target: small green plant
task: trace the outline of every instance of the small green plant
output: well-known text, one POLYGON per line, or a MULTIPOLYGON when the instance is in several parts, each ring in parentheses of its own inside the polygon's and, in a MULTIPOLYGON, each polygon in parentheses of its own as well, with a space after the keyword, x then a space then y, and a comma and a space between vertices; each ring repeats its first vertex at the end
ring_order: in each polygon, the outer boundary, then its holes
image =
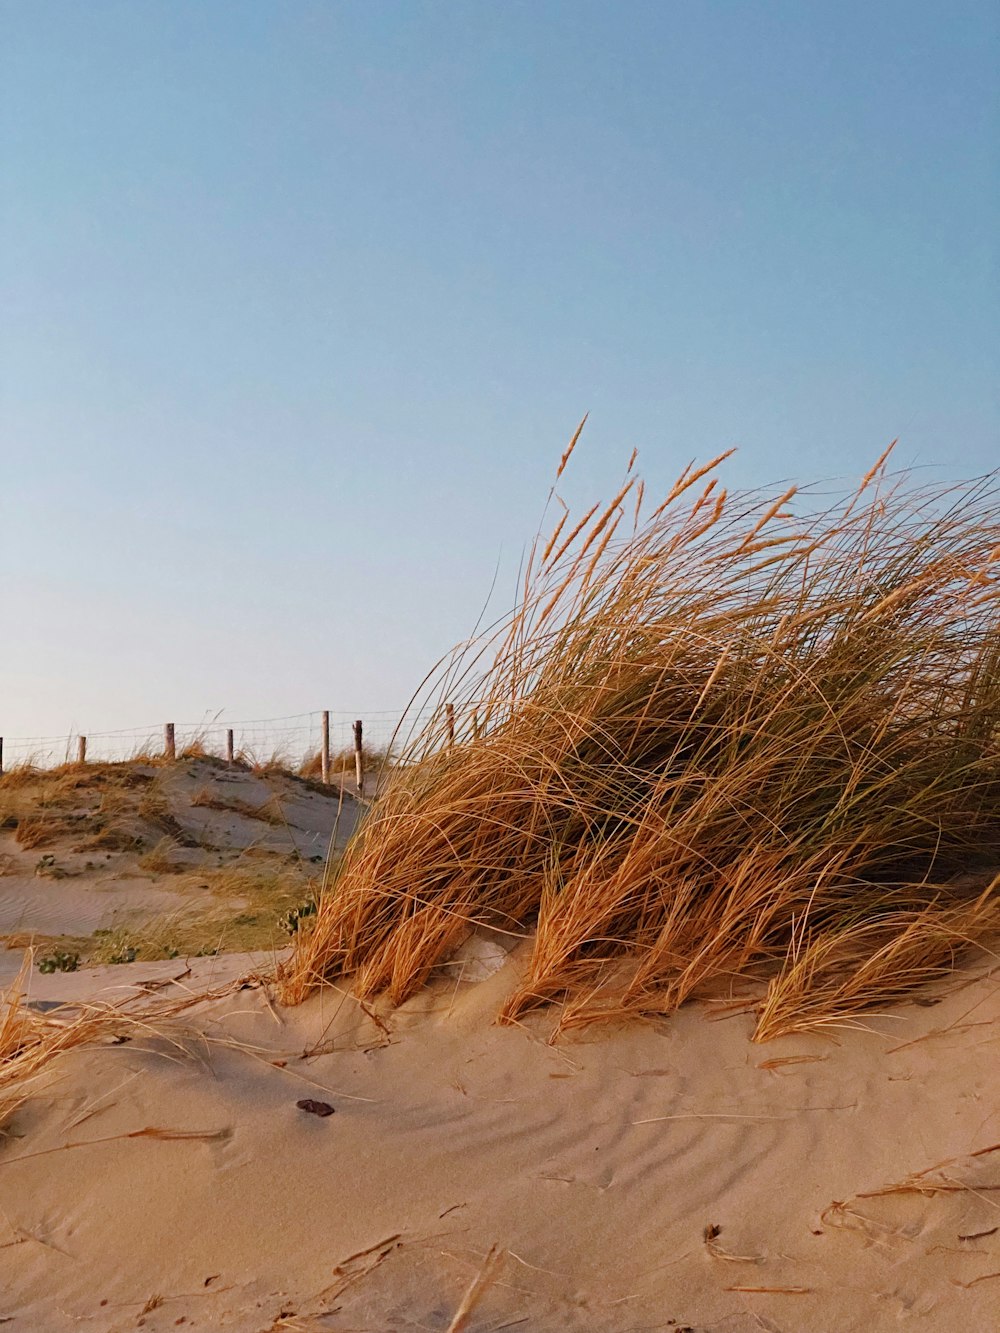
POLYGON ((315 900, 311 899, 279 916, 278 925, 290 935, 295 935, 298 931, 301 920, 315 916, 317 911, 317 905, 315 900))
POLYGON ((44 854, 35 865, 34 873, 36 877, 55 879, 67 878, 78 872, 71 871, 57 864, 54 854, 44 854))
POLYGON ((51 955, 47 955, 39 959, 37 963, 38 970, 42 973, 49 974, 57 972, 74 972, 78 969, 80 958, 78 953, 56 949, 51 955))

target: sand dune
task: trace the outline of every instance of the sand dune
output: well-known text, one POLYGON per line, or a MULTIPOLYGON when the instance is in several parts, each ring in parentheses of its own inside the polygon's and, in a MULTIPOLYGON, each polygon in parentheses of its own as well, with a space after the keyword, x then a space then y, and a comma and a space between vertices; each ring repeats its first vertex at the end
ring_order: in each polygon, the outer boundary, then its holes
MULTIPOLYGON (((259 889, 269 878, 279 885, 278 906, 305 896, 310 879, 319 877, 336 829, 337 846, 343 845, 355 827, 361 807, 349 793, 328 790, 281 772, 256 773, 198 756, 173 765, 142 763, 75 767, 18 782, 14 774, 0 789, 0 946, 0 986, 16 977, 26 945, 34 942, 40 955, 57 947, 78 952, 85 964, 101 942, 94 934, 116 932, 124 942, 157 924, 166 942, 170 940, 169 920, 211 922, 210 942, 237 949, 245 936, 254 947, 284 944, 288 937, 276 928, 277 908, 260 921, 261 929, 233 940, 232 924, 249 909, 262 912, 259 889)), ((190 930, 175 932, 181 952, 196 934, 190 930)))
MULTIPOLYGON (((523 1027, 496 1027, 490 1019, 525 962, 518 952, 482 982, 445 980, 377 1023, 348 998, 329 991, 294 1010, 280 1010, 256 982, 121 1044, 78 1049, 50 1065, 0 1151, 0 1312, 15 1329, 219 1329, 445 1330, 492 1245, 503 1251, 498 1275, 472 1313, 468 1329, 592 1330, 699 1329, 806 1331, 992 1329, 1000 1325, 1000 1150, 1000 1126, 994 1060, 1000 992, 986 957, 969 969, 965 985, 935 1004, 908 1005, 866 1020, 864 1029, 753 1045, 751 1019, 692 1004, 661 1026, 635 1025, 549 1046, 552 1017, 536 1016, 523 1027), (877 1193, 945 1160, 907 1192, 877 1193), (296 1105, 307 1098, 328 1103, 335 1113, 322 1118, 296 1105), (136 1135, 147 1128, 190 1137, 136 1135)), ((77 976, 46 979, 54 989, 82 984, 77 976)), ((204 984, 200 975, 167 990, 204 984)))

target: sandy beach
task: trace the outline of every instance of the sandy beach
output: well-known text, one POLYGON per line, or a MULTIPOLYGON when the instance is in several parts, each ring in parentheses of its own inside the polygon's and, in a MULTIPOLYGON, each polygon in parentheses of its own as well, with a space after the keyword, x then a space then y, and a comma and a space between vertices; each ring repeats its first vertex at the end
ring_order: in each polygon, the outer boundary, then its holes
MULTIPOLYGON (((902 1006, 830 1039, 797 1037, 755 1046, 749 1019, 693 1004, 662 1025, 636 1025, 550 1046, 544 1016, 512 1028, 495 1026, 491 1015, 519 965, 516 951, 497 972, 479 981, 443 979, 394 1014, 369 1017, 349 998, 328 991, 294 1010, 280 1010, 257 980, 112 1043, 71 1051, 51 1065, 12 1122, 0 1158, 2 1315, 17 1329, 219 1329, 445 1330, 491 1247, 501 1248, 501 1269, 475 1311, 469 1329, 588 1330, 709 1329, 798 1331, 993 1328, 1000 1314, 995 1047, 1000 995, 989 957, 975 961, 963 986, 938 1003, 902 1006), (334 1108, 328 1116, 300 1107, 311 1100, 334 1108)), ((214 963, 159 989, 158 996, 229 984, 233 967, 214 963)), ((83 980, 73 976, 31 988, 50 1000, 83 980)))

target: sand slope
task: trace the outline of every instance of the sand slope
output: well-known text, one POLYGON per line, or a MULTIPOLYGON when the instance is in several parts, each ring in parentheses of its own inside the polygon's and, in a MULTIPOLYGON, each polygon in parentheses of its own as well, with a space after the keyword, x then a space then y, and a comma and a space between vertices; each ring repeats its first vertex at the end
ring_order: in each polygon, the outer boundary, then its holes
POLYGON ((343 846, 356 824, 362 807, 349 793, 324 789, 280 772, 255 773, 207 758, 192 758, 173 764, 141 763, 74 767, 19 784, 11 777, 0 786, 0 986, 17 975, 26 941, 40 939, 42 953, 64 936, 87 956, 85 938, 97 931, 121 930, 170 915, 214 909, 222 922, 237 915, 246 902, 238 893, 218 894, 216 886, 219 871, 285 871, 288 879, 320 873, 336 829, 336 845, 343 846))
POLYGON ((537 1016, 524 1028, 498 1028, 489 1021, 521 962, 516 955, 479 983, 443 981, 379 1026, 334 990, 293 1011, 277 1009, 259 985, 201 1005, 158 1035, 72 1052, 48 1068, 32 1100, 16 1114, 0 1150, 0 1310, 12 1329, 215 1329, 445 1330, 492 1244, 506 1251, 498 1279, 472 1314, 468 1329, 757 1331, 990 1330, 1000 1326, 1000 1152, 968 1155, 1000 1143, 995 1044, 1000 1034, 1000 990, 985 958, 969 970, 965 986, 935 1005, 907 1005, 867 1022, 868 1030, 750 1045, 751 1019, 692 1005, 658 1027, 638 1026, 548 1046, 551 1017, 537 1016), (961 1159, 920 1180, 921 1191, 859 1198, 950 1158, 961 1159), (336 1113, 321 1119, 295 1105, 303 1097, 328 1101, 336 1113), (125 1137, 147 1127, 204 1138, 125 1137))

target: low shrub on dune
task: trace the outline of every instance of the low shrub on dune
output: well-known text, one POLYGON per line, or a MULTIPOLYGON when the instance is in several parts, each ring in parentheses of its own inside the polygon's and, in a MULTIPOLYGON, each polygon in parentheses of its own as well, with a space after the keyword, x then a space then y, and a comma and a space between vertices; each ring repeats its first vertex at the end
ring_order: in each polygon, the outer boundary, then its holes
POLYGON ((435 688, 450 705, 405 746, 368 818, 346 853, 283 979, 292 1002, 333 976, 348 974, 361 997, 386 991, 395 1003, 411 995, 478 924, 531 935, 530 959, 501 1016, 510 1021, 540 1003, 561 1003, 560 1029, 632 1015, 668 1014, 693 994, 756 992, 758 1038, 834 1022, 947 974, 957 951, 1000 927, 1000 883, 987 872, 1000 863, 1000 507, 995 478, 919 490, 910 477, 889 478, 884 456, 845 506, 808 512, 797 493, 728 495, 717 479, 722 457, 681 477, 665 500, 644 517, 642 483, 630 473, 613 503, 575 523, 565 511, 549 541, 536 544, 517 606, 508 621, 447 664, 435 688))

